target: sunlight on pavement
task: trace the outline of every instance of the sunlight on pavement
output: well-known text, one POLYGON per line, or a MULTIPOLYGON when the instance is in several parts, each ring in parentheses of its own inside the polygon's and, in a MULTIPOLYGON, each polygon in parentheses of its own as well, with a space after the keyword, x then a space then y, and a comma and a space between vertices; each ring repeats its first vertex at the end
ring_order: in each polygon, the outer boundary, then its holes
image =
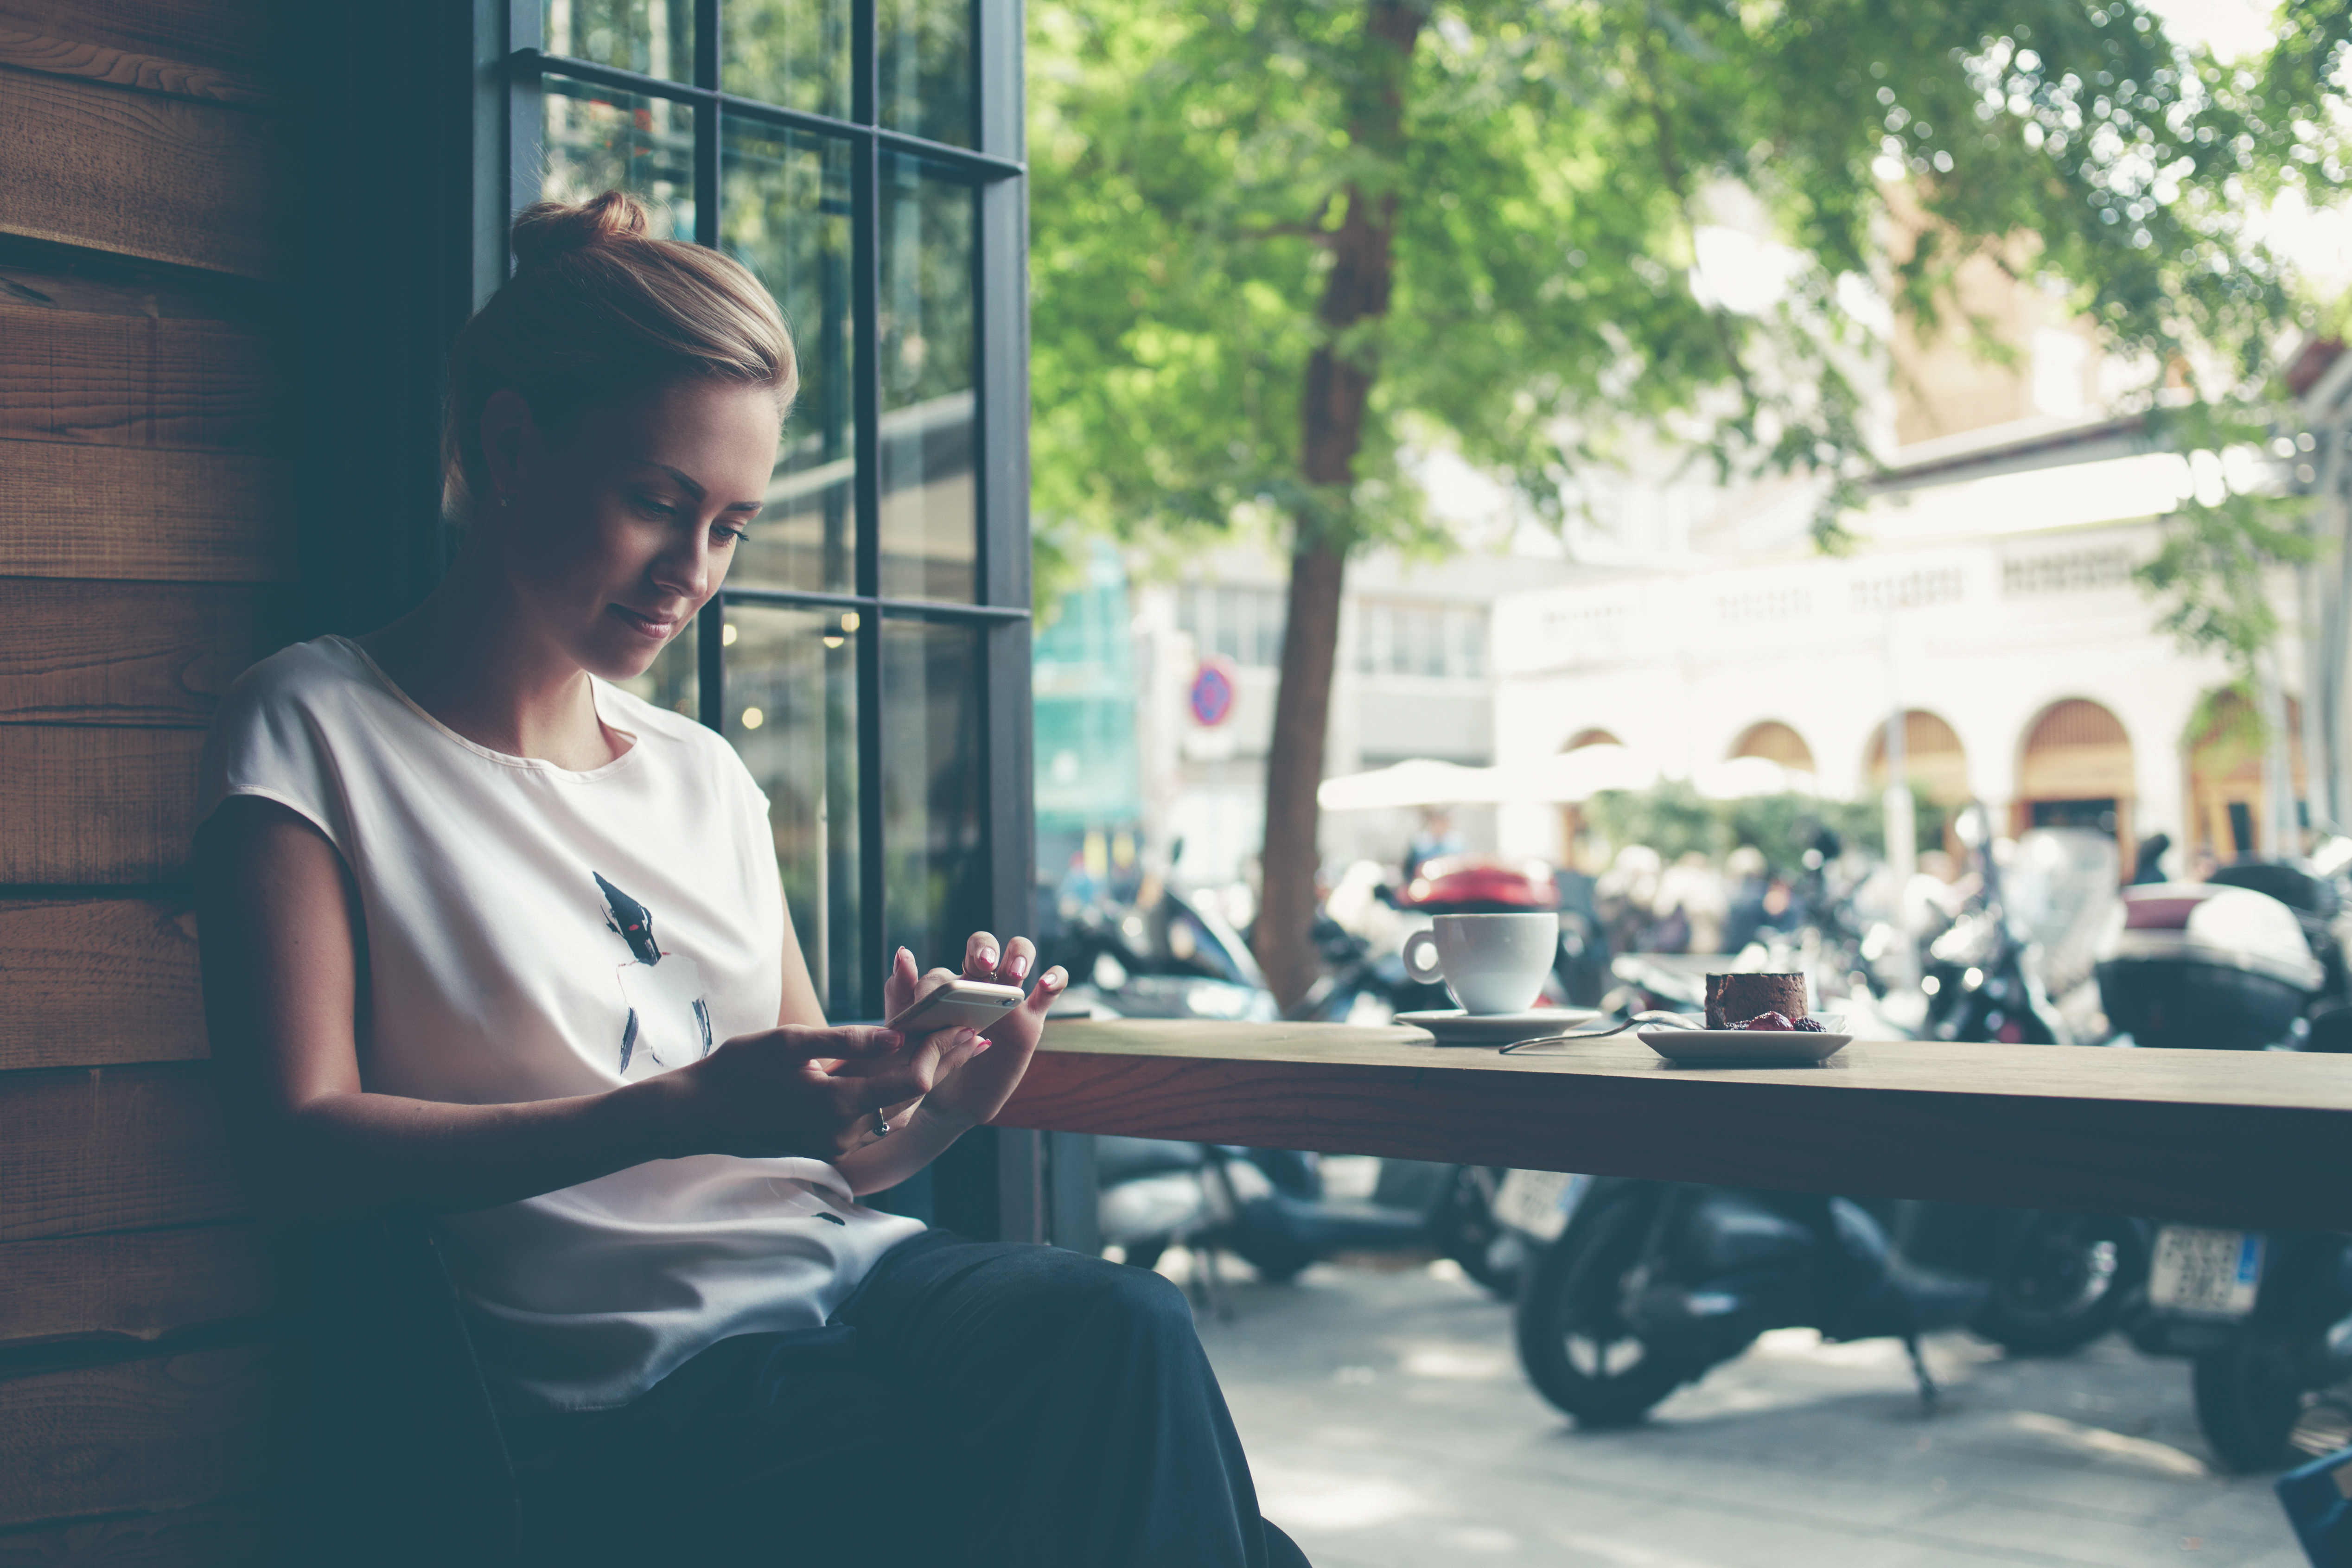
POLYGON ((1262 1510, 1267 1517, 1313 1531, 1361 1529, 1433 1511, 1429 1499, 1416 1489, 1390 1481, 1261 1465, 1253 1468, 1262 1510))
POLYGON ((1552 1538, 1559 1544, 1591 1556, 1616 1568, 1730 1568, 1727 1563, 1697 1559, 1634 1543, 1582 1534, 1554 1534, 1552 1538))
POLYGON ((2172 1476, 2200 1479, 2211 1475, 2210 1468, 2196 1457, 2169 1445, 2070 1421, 2057 1416, 2033 1412, 2015 1412, 2009 1417, 2012 1427, 2098 1456, 2123 1458, 2172 1476))
POLYGON ((1404 1346, 1400 1354, 1401 1371, 1411 1376, 1463 1381, 1517 1380, 1520 1374, 1517 1360, 1507 1347, 1476 1345, 1443 1342, 1426 1342, 1404 1346))

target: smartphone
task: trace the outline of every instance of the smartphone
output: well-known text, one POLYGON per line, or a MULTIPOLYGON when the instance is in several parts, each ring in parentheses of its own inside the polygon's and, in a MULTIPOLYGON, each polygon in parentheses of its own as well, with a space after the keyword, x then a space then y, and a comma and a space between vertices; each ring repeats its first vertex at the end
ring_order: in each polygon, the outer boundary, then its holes
POLYGON ((1020 986, 984 983, 958 978, 929 992, 885 1022, 885 1026, 912 1040, 943 1029, 961 1027, 983 1029, 1023 1003, 1025 995, 1020 986))

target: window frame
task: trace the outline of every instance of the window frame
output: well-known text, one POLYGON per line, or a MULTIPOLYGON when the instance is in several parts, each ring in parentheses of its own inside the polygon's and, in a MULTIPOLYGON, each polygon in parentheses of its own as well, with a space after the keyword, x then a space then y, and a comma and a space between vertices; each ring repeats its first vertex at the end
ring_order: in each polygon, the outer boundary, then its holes
MULTIPOLYGON (((544 159, 541 79, 551 75, 690 106, 695 110, 695 242, 719 248, 725 120, 732 116, 846 144, 852 167, 851 347, 856 546, 853 593, 722 586, 697 618, 699 721, 722 733, 726 698, 725 616, 729 605, 855 612, 859 857, 858 948, 869 959, 887 951, 882 640, 887 624, 917 621, 968 626, 981 634, 983 765, 979 788, 992 929, 1020 932, 1033 921, 1034 822, 1031 699, 1031 588, 1027 458, 1026 174, 1022 90, 1022 0, 970 0, 975 147, 942 143, 881 125, 877 0, 853 0, 851 116, 841 119, 743 98, 721 88, 721 0, 695 0, 695 58, 690 80, 676 81, 545 51, 540 0, 504 0, 505 48, 493 60, 489 89, 504 100, 503 220, 538 199, 544 159), (971 288, 977 321, 974 453, 976 572, 971 603, 908 599, 881 594, 880 321, 884 156, 909 156, 971 182, 977 208, 971 288)), ((835 1015, 881 1017, 883 964, 866 963, 859 996, 834 998, 835 1015)), ((511 265, 495 238, 490 258, 478 246, 478 275, 493 289, 511 265)))

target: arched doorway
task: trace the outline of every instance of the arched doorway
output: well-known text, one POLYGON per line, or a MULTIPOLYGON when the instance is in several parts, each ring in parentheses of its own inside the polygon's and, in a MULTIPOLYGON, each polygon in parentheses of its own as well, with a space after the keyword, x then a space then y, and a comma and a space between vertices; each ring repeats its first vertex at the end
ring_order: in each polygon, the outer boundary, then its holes
MULTIPOLYGON (((2269 742, 2257 708, 2237 690, 2226 689, 2211 694, 2204 704, 2206 719, 2189 745, 2187 760, 2189 776, 2188 848, 2192 858, 2202 855, 2223 866, 2246 856, 2265 857, 2282 853, 2284 847, 2273 844, 2263 803, 2264 754, 2269 742)), ((2292 785, 2296 800, 2305 798, 2305 774, 2299 700, 2286 698, 2286 734, 2292 785)))
MULTIPOLYGON (((1961 808, 1971 797, 1965 752, 1956 731, 1937 714, 1912 709, 1903 715, 1905 775, 1926 803, 1916 820, 1918 841, 1925 846, 1940 843, 1947 853, 1957 855, 1959 847, 1950 830, 1961 808)), ((1887 727, 1884 721, 1874 729, 1865 757, 1865 778, 1874 797, 1887 788, 1887 727)))
POLYGON ((2124 875, 2132 875, 2135 841, 2132 812, 2136 776, 2131 742, 2123 724, 2106 707, 2089 700, 2069 699, 2050 705, 2028 729, 2021 753, 2011 826, 2013 834, 2030 827, 2078 826, 2101 830, 2117 842, 2124 875))
POLYGON ((1776 763, 1793 771, 1811 773, 1818 772, 1813 756, 1803 738, 1790 726, 1776 720, 1756 722, 1742 732, 1727 755, 1730 759, 1758 757, 1776 763))
MULTIPOLYGON (((1910 710, 1903 716, 1906 776, 1935 805, 1955 808, 1970 799, 1965 752, 1956 731, 1940 717, 1926 710, 1910 710)), ((1866 756, 1865 772, 1872 791, 1883 791, 1887 783, 1886 727, 1883 723, 1874 730, 1866 756)))

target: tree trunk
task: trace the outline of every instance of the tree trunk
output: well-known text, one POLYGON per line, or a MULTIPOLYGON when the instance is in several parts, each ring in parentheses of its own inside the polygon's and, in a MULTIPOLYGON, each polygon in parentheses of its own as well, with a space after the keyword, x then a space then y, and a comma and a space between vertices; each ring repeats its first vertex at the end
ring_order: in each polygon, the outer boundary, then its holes
MULTIPOLYGON (((1316 978, 1317 958, 1311 940, 1319 860, 1318 790, 1323 773, 1346 557, 1353 537, 1344 513, 1378 361, 1367 348, 1342 349, 1343 334, 1388 312, 1393 275, 1394 188, 1371 193, 1349 185, 1343 221, 1328 240, 1333 256, 1318 314, 1322 335, 1307 365, 1302 406, 1302 473, 1309 487, 1339 500, 1333 508, 1302 510, 1297 517, 1287 619, 1269 758, 1261 898, 1253 945, 1279 1003, 1287 1011, 1304 996, 1316 978)), ((1403 143, 1403 91, 1409 61, 1426 12, 1401 0, 1373 0, 1367 9, 1364 70, 1350 114, 1350 139, 1394 162, 1403 143)))

